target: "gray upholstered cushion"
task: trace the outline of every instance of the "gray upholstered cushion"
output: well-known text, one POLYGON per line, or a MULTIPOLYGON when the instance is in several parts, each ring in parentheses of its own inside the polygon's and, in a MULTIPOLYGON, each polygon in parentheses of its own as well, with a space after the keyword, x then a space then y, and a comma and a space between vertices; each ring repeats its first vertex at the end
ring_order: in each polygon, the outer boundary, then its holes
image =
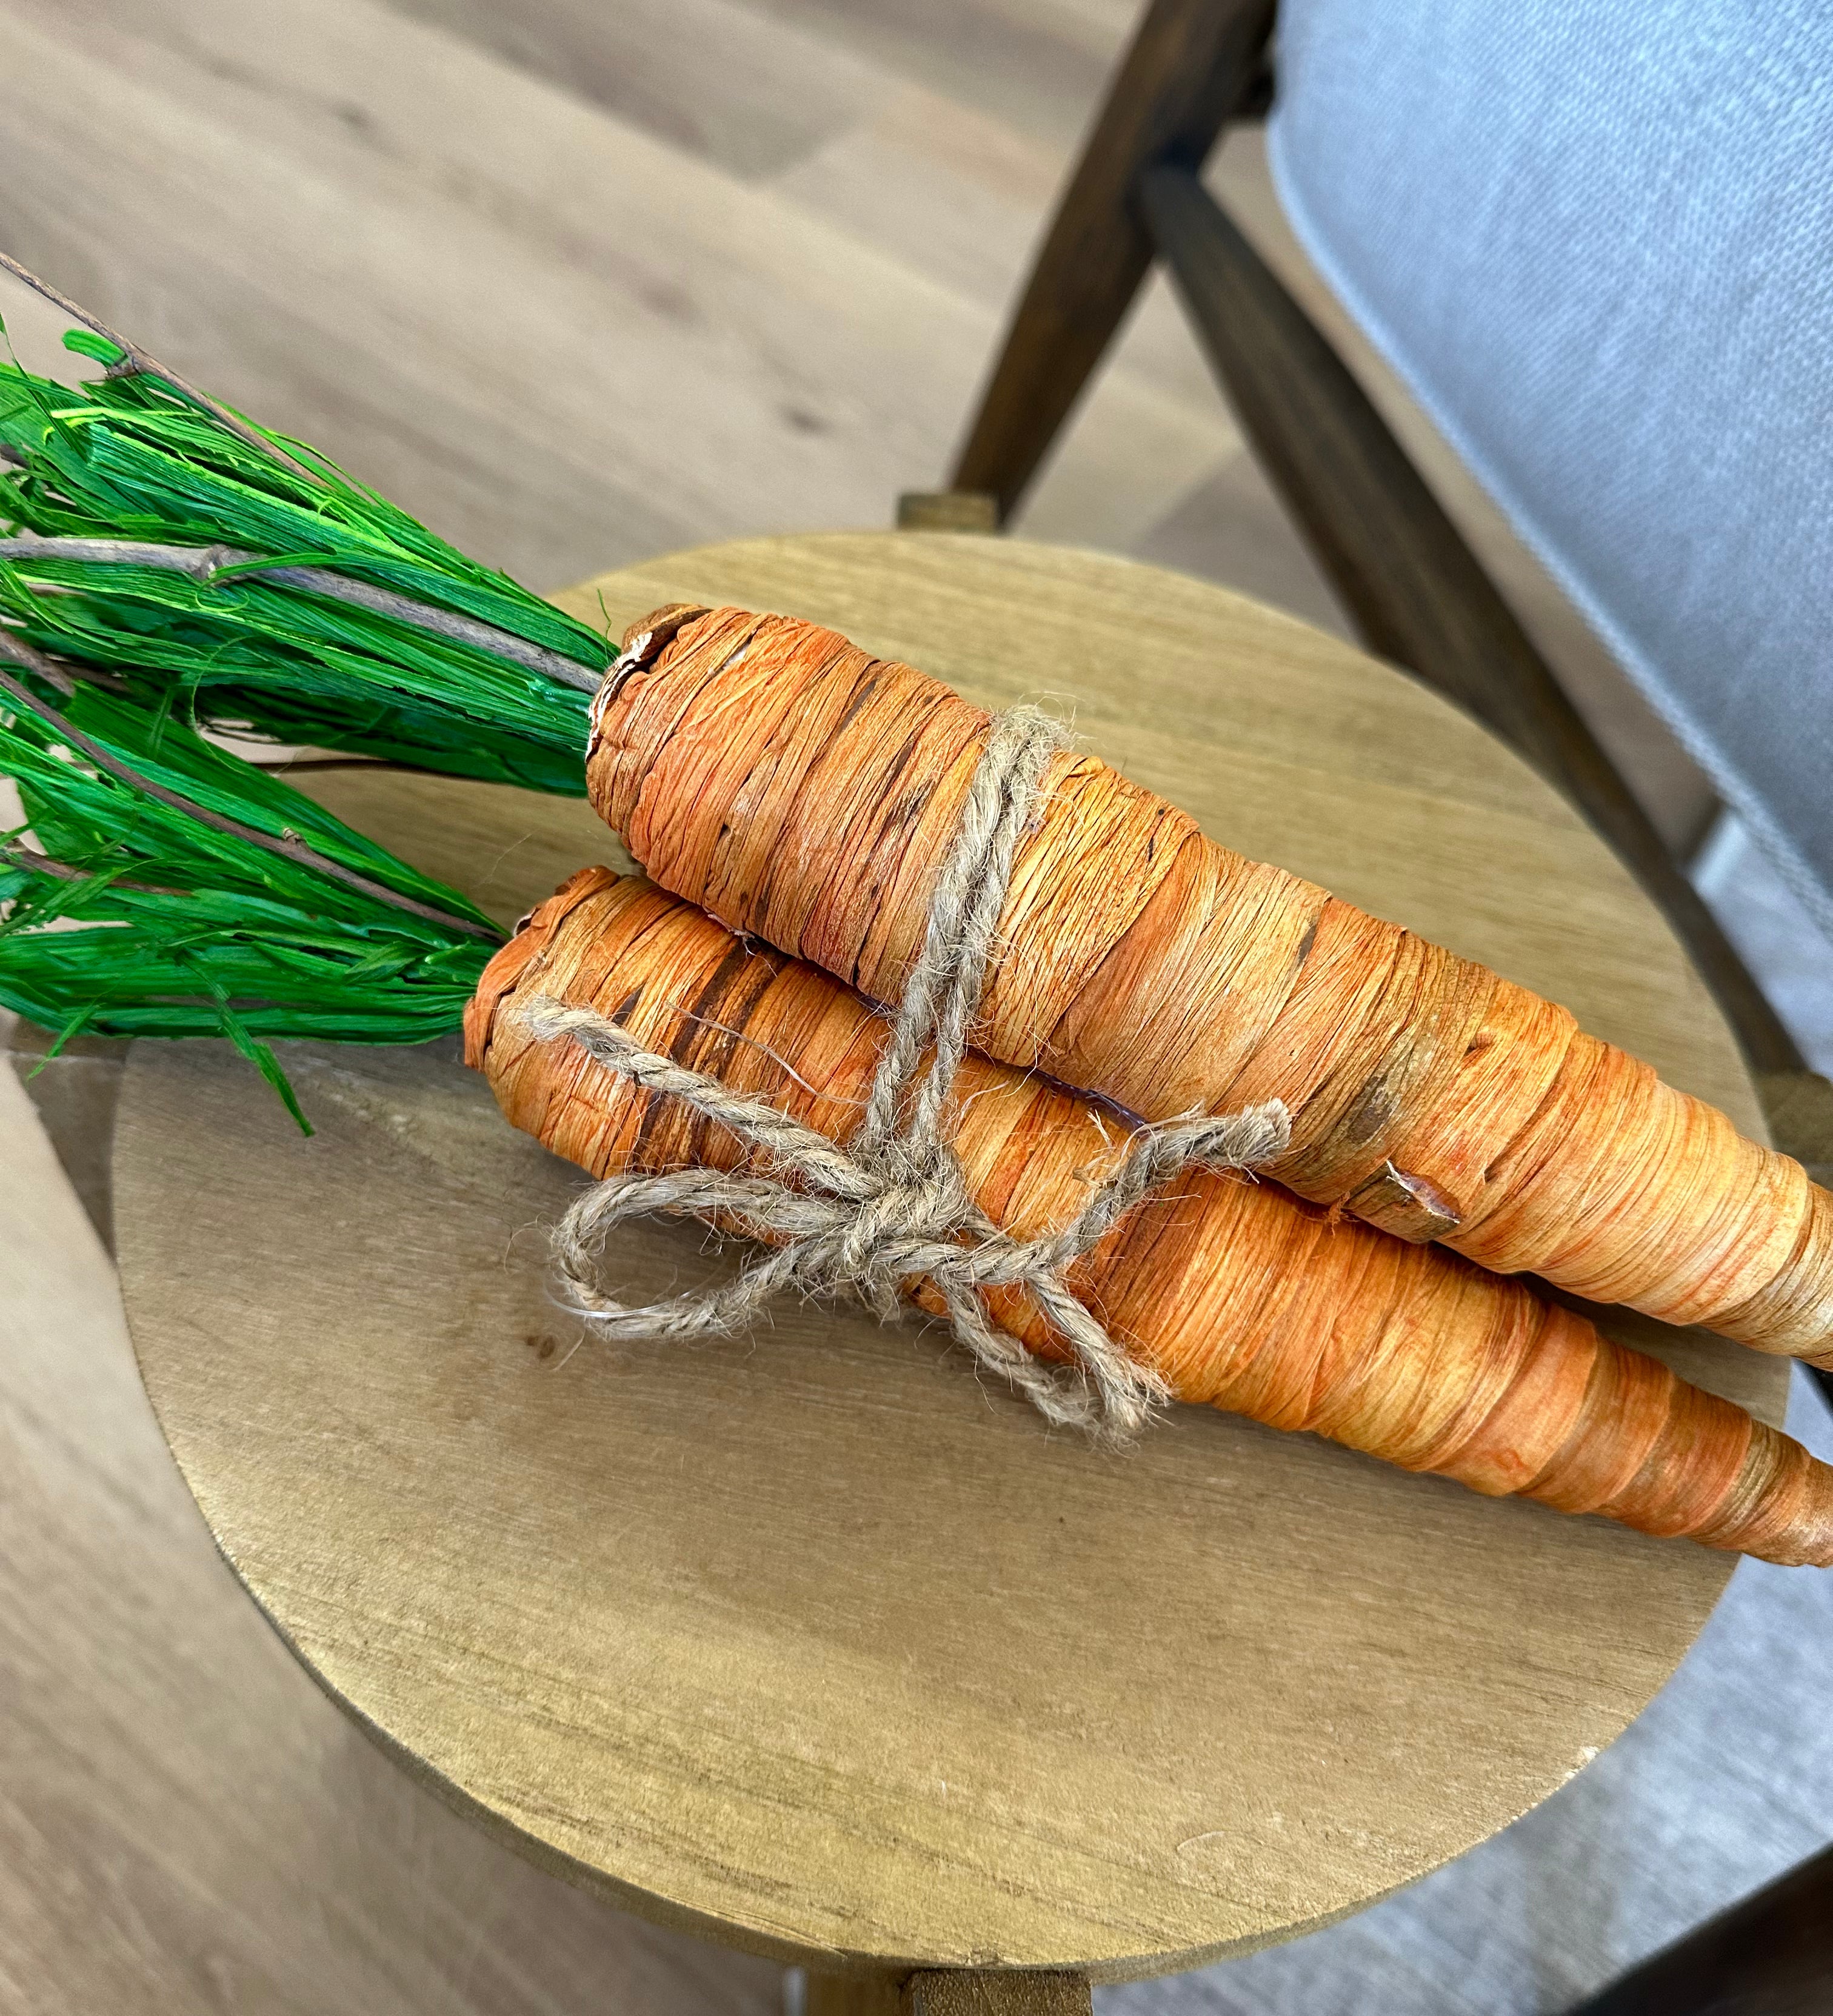
POLYGON ((1833 7, 1817 0, 1282 0, 1273 169, 1295 227, 1333 285, 1720 785, 1824 924, 1833 918, 1833 7))

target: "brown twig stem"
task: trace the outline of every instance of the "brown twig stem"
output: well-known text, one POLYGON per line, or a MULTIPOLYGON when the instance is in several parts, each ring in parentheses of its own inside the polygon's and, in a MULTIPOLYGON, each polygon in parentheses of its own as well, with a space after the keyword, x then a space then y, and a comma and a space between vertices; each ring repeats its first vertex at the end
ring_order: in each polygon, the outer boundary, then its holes
POLYGON ((69 698, 77 690, 77 678, 70 668, 13 635, 7 626, 0 625, 0 650, 69 698))
POLYGON ((4 252, 0 250, 0 267, 45 299, 125 353, 122 364, 110 367, 110 376, 139 375, 152 378, 211 416, 241 440, 318 485, 328 488, 327 479, 243 419, 4 252))
POLYGON ((262 566, 258 554, 223 545, 193 547, 110 539, 28 535, 0 539, 0 559, 29 563, 34 559, 63 560, 81 563, 139 567, 181 574, 207 587, 221 571, 232 570, 236 578, 261 580, 349 604, 502 658, 581 691, 596 693, 602 680, 600 672, 488 623, 438 607, 351 578, 337 569, 313 566, 262 566))
MULTIPOLYGON (((54 859, 30 847, 15 842, 0 846, 0 857, 31 873, 47 875, 59 880, 77 881, 89 880, 95 872, 54 859)), ((111 880, 110 887, 159 896, 182 896, 185 892, 160 885, 151 885, 124 879, 111 880)))

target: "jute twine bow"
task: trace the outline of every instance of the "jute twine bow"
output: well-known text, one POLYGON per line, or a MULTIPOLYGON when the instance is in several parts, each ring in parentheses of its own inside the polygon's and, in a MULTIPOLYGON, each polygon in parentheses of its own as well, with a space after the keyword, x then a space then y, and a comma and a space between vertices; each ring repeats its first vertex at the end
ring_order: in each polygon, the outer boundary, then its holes
POLYGON ((1066 1274, 1133 1207, 1188 1166, 1245 1170, 1276 1157, 1289 1143, 1289 1118, 1279 1101, 1230 1115, 1194 1117, 1139 1129, 1121 1160, 1063 1230, 1033 1240, 1012 1239, 975 1204, 945 1132, 951 1093, 978 1010, 1016 850, 1041 809, 1041 780, 1064 733, 1048 715, 1021 707, 996 718, 932 901, 924 943, 906 989, 859 1126, 844 1149, 772 1107, 643 1046, 598 1012, 535 995, 521 1012, 541 1041, 574 1040, 601 1064, 655 1093, 679 1099, 738 1136, 765 1172, 740 1175, 697 1168, 666 1175, 614 1175, 580 1196, 556 1231, 556 1254, 571 1305, 603 1334, 618 1339, 730 1335, 751 1324, 778 1294, 858 1297, 883 1321, 908 1313, 907 1288, 925 1278, 942 1298, 954 1334, 981 1364, 1004 1377, 1050 1420, 1121 1438, 1134 1432, 1169 1392, 1157 1371, 1131 1359, 1069 1289, 1066 1274), (769 1246, 729 1282, 634 1308, 607 1294, 599 1278, 608 1234, 628 1218, 658 1211, 691 1215, 769 1246), (1043 1364, 988 1315, 985 1291, 1012 1285, 1027 1290, 1069 1349, 1067 1366, 1043 1364))

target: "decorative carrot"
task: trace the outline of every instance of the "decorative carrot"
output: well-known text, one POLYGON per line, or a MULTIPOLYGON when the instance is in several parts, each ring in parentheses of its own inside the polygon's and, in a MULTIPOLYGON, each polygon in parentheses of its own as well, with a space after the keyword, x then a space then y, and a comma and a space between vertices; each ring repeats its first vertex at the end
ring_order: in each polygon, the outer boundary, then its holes
MULTIPOLYGON (((1576 1293, 1833 1366, 1833 1201, 1792 1161, 1742 1138, 1722 1113, 1665 1085, 1648 1066, 1579 1030, 1568 1011, 1277 868, 1249 862, 1203 835, 1190 818, 1087 755, 1057 758, 1043 822, 1018 854, 974 1042, 1006 1063, 1038 1067, 1151 1119, 1280 1098, 1293 1115, 1292 1147, 1271 1172, 1298 1194, 1414 1241, 1437 1239, 1496 1271, 1536 1273, 1576 1293)), ((650 661, 614 671, 595 705, 587 774, 590 799, 654 880, 743 932, 812 961, 879 1000, 895 999, 920 937, 935 875, 987 733, 989 716, 910 667, 876 660, 833 632, 783 617, 670 608, 635 626, 650 661)))
MULTIPOLYGON (((888 1024, 867 1003, 808 966, 742 945, 705 916, 646 884, 589 869, 547 902, 510 943, 463 898, 415 872, 276 779, 94 685, 47 697, 56 667, 0 675, 0 771, 19 783, 30 826, 0 841, 0 1001, 52 1028, 116 1035, 226 1034, 283 1086, 272 1041, 290 1036, 418 1042, 465 1021, 468 1047, 512 1119, 596 1174, 733 1165, 738 1145, 688 1107, 609 1071, 570 1037, 540 1035, 542 998, 612 1019, 653 1053, 698 1067, 837 1140, 856 1130, 888 1024)), ((1193 1171, 1121 1219, 1071 1273, 1074 1291, 1174 1393, 1286 1427, 1306 1427, 1407 1467, 1781 1562, 1833 1564, 1833 1471, 1730 1404, 1684 1384, 1656 1362, 1605 1341, 1583 1319, 1432 1247, 1407 1246, 1302 1204, 1272 1184, 1193 1171)), ((970 1057, 949 1111, 953 1143, 980 1208, 1020 1237, 1057 1226, 1125 1150, 1125 1121, 1039 1077, 970 1057)), ((992 1318, 1038 1353, 1061 1345, 1022 1287, 989 1293, 992 1318)))

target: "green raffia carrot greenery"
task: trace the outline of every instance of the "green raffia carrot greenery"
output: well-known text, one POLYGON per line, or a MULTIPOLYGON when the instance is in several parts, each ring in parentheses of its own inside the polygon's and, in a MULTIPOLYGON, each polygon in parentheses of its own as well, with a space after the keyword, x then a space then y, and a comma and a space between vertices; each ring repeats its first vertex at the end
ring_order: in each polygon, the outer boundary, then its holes
POLYGON ((452 1028, 502 933, 462 896, 396 859, 275 777, 209 743, 187 727, 93 685, 81 684, 54 705, 28 677, 0 675, 0 772, 17 783, 27 824, 0 837, 0 1002, 68 1039, 81 1031, 114 1037, 225 1035, 256 1064, 306 1125, 266 1039, 306 1036, 378 1044, 423 1042, 452 1028))
MULTIPOLYGON (((0 613, 27 642, 78 664, 111 668, 137 697, 203 725, 239 729, 283 742, 305 741, 553 792, 579 794, 585 707, 613 652, 603 638, 500 574, 470 560, 306 445, 246 424, 239 431, 147 374, 110 375, 74 389, 7 362, 0 375, 0 613)), ((121 344, 84 330, 64 339, 79 355, 117 368, 126 355, 121 344)))

